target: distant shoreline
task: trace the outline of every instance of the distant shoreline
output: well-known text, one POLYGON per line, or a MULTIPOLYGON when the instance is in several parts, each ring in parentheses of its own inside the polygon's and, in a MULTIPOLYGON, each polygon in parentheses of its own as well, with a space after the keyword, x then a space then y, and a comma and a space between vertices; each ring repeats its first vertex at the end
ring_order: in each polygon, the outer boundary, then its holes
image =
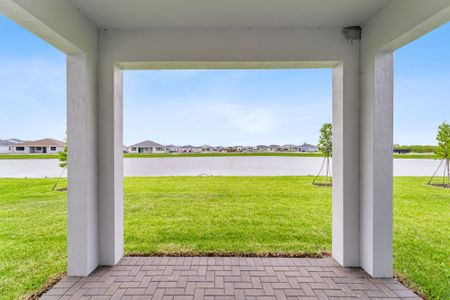
MULTIPOLYGON (((302 153, 294 152, 255 152, 253 153, 240 152, 236 153, 171 153, 149 154, 137 154, 125 153, 123 158, 177 158, 184 157, 182 158, 201 157, 230 157, 234 156, 238 157, 247 156, 275 156, 298 157, 323 157, 323 153, 308 153, 300 152, 302 153)), ((47 154, 0 154, 0 159, 57 159, 59 155, 47 154)), ((411 153, 406 154, 393 154, 393 158, 398 159, 439 159, 435 154, 411 153)))

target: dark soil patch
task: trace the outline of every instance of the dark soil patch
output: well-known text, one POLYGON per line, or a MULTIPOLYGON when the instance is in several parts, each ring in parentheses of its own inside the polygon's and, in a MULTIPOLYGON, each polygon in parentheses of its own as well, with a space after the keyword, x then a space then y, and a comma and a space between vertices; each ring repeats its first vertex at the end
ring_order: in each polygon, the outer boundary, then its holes
POLYGON ((125 257, 126 256, 131 257, 149 257, 153 256, 160 257, 273 257, 296 258, 319 258, 332 256, 330 252, 323 252, 315 254, 297 253, 274 252, 260 253, 222 252, 194 252, 168 252, 146 253, 126 253, 125 257))
POLYGON ((428 184, 428 185, 436 187, 445 188, 450 189, 450 185, 448 184, 440 184, 430 183, 432 184, 428 184))
POLYGON ((313 183, 313 185, 323 187, 331 187, 332 185, 332 183, 313 183))
POLYGON ((66 274, 61 274, 56 277, 50 278, 48 282, 37 291, 30 295, 27 299, 28 300, 34 300, 38 299, 44 294, 48 291, 60 281, 66 274))

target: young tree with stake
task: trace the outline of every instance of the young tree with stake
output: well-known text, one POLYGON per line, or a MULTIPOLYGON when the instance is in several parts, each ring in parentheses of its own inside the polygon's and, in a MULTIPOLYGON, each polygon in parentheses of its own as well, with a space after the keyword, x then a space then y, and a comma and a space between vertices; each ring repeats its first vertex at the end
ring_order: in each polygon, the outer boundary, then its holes
POLYGON ((444 165, 443 178, 442 182, 442 186, 450 188, 450 124, 443 122, 438 128, 438 133, 436 139, 438 142, 437 152, 436 153, 441 160, 440 164, 433 175, 429 180, 428 184, 430 184, 442 165, 444 165))
POLYGON ((326 164, 326 184, 327 186, 331 184, 331 176, 330 159, 332 155, 332 123, 325 123, 320 130, 321 135, 320 136, 318 148, 324 155, 324 159, 321 167, 317 176, 313 179, 313 184, 315 184, 323 169, 326 164))
POLYGON ((67 145, 66 145, 63 151, 58 153, 59 165, 62 169, 62 171, 60 175, 57 180, 52 189, 52 191, 55 190, 55 189, 61 178, 63 174, 67 167, 67 162, 68 154, 67 145))

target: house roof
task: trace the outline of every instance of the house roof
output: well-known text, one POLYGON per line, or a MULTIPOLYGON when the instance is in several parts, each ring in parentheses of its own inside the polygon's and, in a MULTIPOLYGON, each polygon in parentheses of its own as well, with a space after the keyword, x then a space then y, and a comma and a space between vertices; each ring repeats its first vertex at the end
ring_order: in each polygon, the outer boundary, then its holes
POLYGON ((147 140, 133 145, 129 147, 144 148, 162 147, 164 147, 164 146, 160 144, 153 141, 147 140))
POLYGON ((317 146, 305 143, 300 146, 301 147, 305 148, 306 147, 313 148, 317 148, 317 146))
POLYGON ((31 147, 45 147, 52 146, 61 147, 65 147, 66 145, 67 144, 63 142, 55 139, 47 138, 46 139, 42 139, 33 141, 20 143, 14 144, 14 146, 31 147))
POLYGON ((0 140, 0 146, 10 146, 20 143, 30 142, 28 141, 21 140, 19 139, 12 138, 10 139, 4 140, 0 140))
POLYGON ((13 144, 22 143, 29 142, 31 141, 18 139, 14 138, 10 138, 12 139, 8 139, 5 141, 11 143, 9 144, 13 144))

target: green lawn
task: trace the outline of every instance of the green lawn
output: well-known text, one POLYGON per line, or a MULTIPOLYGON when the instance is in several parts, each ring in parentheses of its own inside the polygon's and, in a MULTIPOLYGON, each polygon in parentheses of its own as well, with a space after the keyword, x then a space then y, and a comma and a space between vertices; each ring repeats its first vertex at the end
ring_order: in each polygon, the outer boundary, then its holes
MULTIPOLYGON (((188 157, 219 157, 242 156, 279 156, 302 157, 323 157, 323 153, 303 153, 281 152, 270 152, 268 153, 181 153, 145 154, 134 154, 128 153, 124 154, 124 158, 165 158, 188 157)), ((59 155, 51 154, 0 154, 0 159, 57 159, 59 155)), ((403 159, 437 159, 437 155, 432 154, 410 153, 408 154, 394 154, 393 157, 403 159)))
POLYGON ((54 154, 0 154, 0 159, 57 159, 58 157, 58 155, 54 154))
MULTIPOLYGON (((127 253, 166 254, 229 254, 234 253, 306 254, 315 255, 331 249, 331 189, 311 186, 311 177, 148 177, 144 178, 125 178, 125 249, 127 253)), ((17 298, 29 294, 43 286, 49 279, 64 272, 66 256, 66 192, 50 192, 55 179, 0 179, 0 299, 17 298)), ((450 191, 425 185, 427 178, 411 178, 395 178, 394 237, 395 267, 396 273, 430 298, 443 299, 450 295, 449 279, 450 225, 450 191)))

